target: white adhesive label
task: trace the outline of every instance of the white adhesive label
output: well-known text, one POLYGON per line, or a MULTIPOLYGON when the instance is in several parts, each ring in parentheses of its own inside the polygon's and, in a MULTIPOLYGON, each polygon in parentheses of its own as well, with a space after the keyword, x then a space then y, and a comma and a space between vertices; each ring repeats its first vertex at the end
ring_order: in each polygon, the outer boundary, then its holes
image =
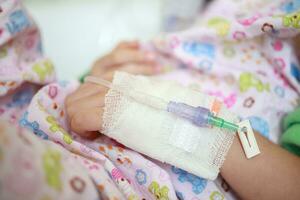
POLYGON ((249 120, 244 120, 238 124, 239 126, 238 134, 243 147, 245 153, 247 158, 249 159, 261 153, 260 152, 260 151, 257 144, 252 128, 250 124, 249 120))

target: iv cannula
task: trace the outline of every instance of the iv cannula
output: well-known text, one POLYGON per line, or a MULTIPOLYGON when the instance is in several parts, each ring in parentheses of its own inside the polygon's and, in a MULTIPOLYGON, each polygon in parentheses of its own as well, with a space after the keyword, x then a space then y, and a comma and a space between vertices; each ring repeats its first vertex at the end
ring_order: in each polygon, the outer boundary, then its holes
POLYGON ((172 101, 168 102, 161 98, 138 91, 134 90, 126 91, 119 87, 106 80, 96 77, 91 76, 87 76, 84 81, 99 84, 108 88, 115 89, 119 92, 123 93, 136 101, 147 105, 160 110, 164 110, 171 113, 175 114, 175 115, 186 119, 190 121, 196 125, 200 127, 207 127, 210 125, 236 132, 238 129, 238 125, 232 123, 224 120, 224 119, 214 116, 212 112, 208 108, 198 106, 198 107, 191 106, 185 103, 177 102, 172 101))

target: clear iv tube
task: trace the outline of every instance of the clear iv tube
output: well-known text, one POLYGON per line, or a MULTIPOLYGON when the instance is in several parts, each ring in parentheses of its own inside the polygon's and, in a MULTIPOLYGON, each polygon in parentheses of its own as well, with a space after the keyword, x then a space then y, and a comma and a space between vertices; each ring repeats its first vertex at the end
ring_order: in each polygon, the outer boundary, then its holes
POLYGON ((205 127, 214 126, 232 131, 238 131, 238 125, 228 122, 221 118, 214 116, 210 110, 206 108, 198 106, 198 107, 191 106, 184 103, 176 102, 172 101, 168 102, 161 98, 138 91, 133 90, 125 91, 121 88, 116 85, 114 85, 110 82, 103 79, 96 77, 88 76, 85 78, 85 82, 90 82, 102 85, 109 88, 115 89, 120 92, 140 103, 145 104, 152 107, 160 110, 164 110, 171 113, 175 114, 175 115, 186 119, 190 121, 196 125, 200 127, 205 127))
POLYGON ((168 103, 168 102, 161 98, 151 95, 146 94, 146 93, 134 90, 126 91, 122 88, 116 85, 114 85, 110 82, 106 80, 96 77, 91 76, 87 76, 84 80, 86 82, 90 82, 94 83, 99 84, 108 88, 115 89, 120 92, 140 103, 145 104, 157 109, 162 110, 166 110, 168 103))

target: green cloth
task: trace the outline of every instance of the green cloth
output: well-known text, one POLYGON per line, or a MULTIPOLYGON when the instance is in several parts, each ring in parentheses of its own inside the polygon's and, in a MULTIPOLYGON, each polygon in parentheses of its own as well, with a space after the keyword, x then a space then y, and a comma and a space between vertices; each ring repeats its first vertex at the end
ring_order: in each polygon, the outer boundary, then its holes
POLYGON ((296 154, 296 155, 300 156, 300 107, 294 111, 286 116, 283 120, 283 134, 281 138, 281 143, 282 147, 286 149, 292 153, 296 154))
POLYGON ((84 82, 84 78, 91 72, 89 71, 88 71, 81 76, 80 76, 79 80, 81 84, 82 83, 84 82))

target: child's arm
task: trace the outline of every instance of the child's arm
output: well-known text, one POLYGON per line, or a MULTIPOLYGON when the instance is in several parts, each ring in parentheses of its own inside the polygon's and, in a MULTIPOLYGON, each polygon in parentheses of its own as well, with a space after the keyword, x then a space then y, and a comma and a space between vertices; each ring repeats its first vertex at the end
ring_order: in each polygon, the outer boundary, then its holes
POLYGON ((276 145, 272 143, 259 134, 255 134, 261 154, 249 160, 245 156, 238 137, 236 137, 223 165, 221 169, 221 174, 229 184, 237 193, 243 199, 273 199, 271 200, 280 199, 299 199, 300 195, 300 158, 293 155, 276 145))
MULTIPOLYGON (((232 146, 221 169, 221 173, 226 180, 237 193, 244 199, 283 199, 288 196, 288 199, 297 199, 300 195, 300 159, 294 156, 278 146, 270 142, 258 134, 255 135, 260 149, 262 153, 258 156, 249 160, 246 159, 239 141, 236 137, 232 146)), ((72 130, 85 137, 94 136, 97 130, 101 128, 101 122, 104 103, 104 97, 107 91, 105 88, 96 84, 88 83, 84 83, 72 94, 65 101, 70 126, 72 130)), ((113 74, 116 70, 121 70, 137 74, 152 74, 156 73, 153 67, 155 64, 151 54, 139 51, 137 43, 125 43, 120 45, 108 55, 98 60, 94 66, 91 74, 111 81, 113 74)))

